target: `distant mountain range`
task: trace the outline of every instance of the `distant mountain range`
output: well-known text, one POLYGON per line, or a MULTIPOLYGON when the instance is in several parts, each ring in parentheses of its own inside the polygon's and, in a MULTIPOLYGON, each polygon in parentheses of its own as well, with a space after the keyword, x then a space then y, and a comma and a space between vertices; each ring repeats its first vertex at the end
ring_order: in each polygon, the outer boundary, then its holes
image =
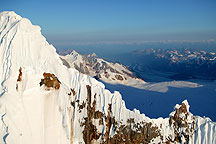
POLYGON ((216 78, 215 72, 216 72, 216 52, 208 52, 199 50, 183 48, 181 49, 156 49, 150 48, 148 49, 138 50, 126 55, 122 55, 119 59, 120 62, 116 63, 109 62, 97 57, 96 54, 92 54, 82 55, 77 52, 73 50, 69 50, 61 52, 62 56, 61 57, 67 67, 72 67, 83 73, 87 74, 91 76, 109 83, 117 83, 136 87, 141 88, 140 84, 144 84, 146 82, 142 82, 142 78, 145 81, 158 81, 181 80, 194 79, 215 80, 216 78), (122 65, 122 64, 126 58, 127 66, 122 65), (113 76, 114 73, 121 75, 119 76, 113 76), (160 76, 160 79, 157 77, 160 76), (126 78, 124 79, 123 76, 126 78))
POLYGON ((137 62, 135 67, 134 65, 130 67, 132 71, 139 75, 142 71, 148 68, 152 70, 156 70, 162 72, 173 72, 173 75, 170 75, 169 78, 177 80, 192 79, 202 79, 215 80, 216 78, 216 53, 212 52, 201 51, 189 49, 143 49, 145 50, 134 51, 131 55, 131 57, 135 57, 137 62))
POLYGON ((80 72, 84 74, 86 74, 90 76, 108 83, 117 84, 121 84, 134 87, 139 88, 144 84, 146 84, 146 82, 141 79, 134 76, 132 72, 125 66, 119 63, 113 63, 109 62, 97 57, 95 53, 86 55, 79 54, 79 53, 73 50, 71 53, 65 56, 60 56, 60 57, 63 62, 63 64, 69 68, 74 68, 80 72))

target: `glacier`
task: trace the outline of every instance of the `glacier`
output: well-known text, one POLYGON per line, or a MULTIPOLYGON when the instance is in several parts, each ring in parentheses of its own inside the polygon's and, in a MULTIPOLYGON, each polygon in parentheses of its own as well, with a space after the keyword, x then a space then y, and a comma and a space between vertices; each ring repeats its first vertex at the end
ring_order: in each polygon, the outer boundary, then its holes
POLYGON ((89 143, 182 143, 199 144, 203 143, 216 144, 216 123, 207 118, 196 116, 189 112, 189 103, 185 100, 179 105, 177 104, 171 113, 169 118, 164 118, 152 119, 141 113, 135 109, 131 111, 127 109, 120 93, 116 91, 112 93, 105 88, 104 84, 89 76, 80 73, 75 69, 64 66, 54 47, 48 43, 42 34, 39 26, 32 25, 29 20, 18 15, 14 12, 6 11, 0 13, 0 80, 1 84, 0 89, 0 143, 5 144, 56 144, 89 143), (61 87, 55 87, 56 83, 61 87))

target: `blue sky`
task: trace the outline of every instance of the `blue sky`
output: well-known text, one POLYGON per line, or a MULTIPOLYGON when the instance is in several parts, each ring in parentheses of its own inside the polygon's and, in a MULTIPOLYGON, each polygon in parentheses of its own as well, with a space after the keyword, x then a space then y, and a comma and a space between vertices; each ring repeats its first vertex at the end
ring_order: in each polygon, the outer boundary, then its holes
POLYGON ((61 0, 39 0, 35 1, 27 0, 3 0, 1 2, 0 11, 12 10, 23 17, 29 18, 33 24, 40 25, 42 29, 42 33, 51 41, 58 44, 69 44, 72 42, 82 43, 95 42, 113 42, 148 41, 171 40, 201 40, 216 39, 216 0, 67 0, 69 1, 61 0))

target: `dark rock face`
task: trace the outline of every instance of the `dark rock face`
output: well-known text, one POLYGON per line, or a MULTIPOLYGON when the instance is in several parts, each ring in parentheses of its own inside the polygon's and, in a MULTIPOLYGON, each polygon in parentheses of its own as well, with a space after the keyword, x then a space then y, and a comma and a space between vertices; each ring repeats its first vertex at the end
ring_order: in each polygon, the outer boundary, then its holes
POLYGON ((97 119, 100 117, 96 117, 96 113, 95 108, 96 103, 95 99, 93 102, 93 106, 91 106, 91 87, 88 85, 86 85, 87 91, 87 117, 83 118, 86 120, 80 125, 84 126, 83 134, 83 138, 86 144, 88 144, 92 143, 93 139, 94 140, 100 139, 99 138, 101 134, 97 131, 97 127, 93 124, 93 119, 97 119))
POLYGON ((122 76, 120 75, 115 75, 115 77, 116 79, 121 81, 124 80, 122 76))
POLYGON ((84 74, 89 74, 89 71, 87 66, 85 66, 81 63, 80 62, 80 66, 79 66, 75 64, 74 63, 74 68, 80 72, 84 74))
POLYGON ((136 78, 136 76, 135 76, 131 73, 126 72, 126 71, 123 70, 121 71, 127 75, 132 78, 136 78))
POLYGON ((108 139, 108 143, 113 143, 111 144, 120 143, 135 144, 139 144, 141 143, 146 144, 150 143, 152 139, 157 137, 161 135, 159 130, 158 127, 154 126, 153 126, 151 122, 148 123, 143 121, 138 123, 135 123, 133 118, 127 120, 127 124, 125 125, 120 125, 120 126, 117 130, 115 135, 111 138, 108 139))
POLYGON ((22 68, 20 67, 19 71, 19 75, 17 81, 18 82, 22 81, 22 68))
POLYGON ((60 57, 61 61, 62 59, 63 65, 64 65, 68 68, 70 68, 70 64, 64 59, 60 57))

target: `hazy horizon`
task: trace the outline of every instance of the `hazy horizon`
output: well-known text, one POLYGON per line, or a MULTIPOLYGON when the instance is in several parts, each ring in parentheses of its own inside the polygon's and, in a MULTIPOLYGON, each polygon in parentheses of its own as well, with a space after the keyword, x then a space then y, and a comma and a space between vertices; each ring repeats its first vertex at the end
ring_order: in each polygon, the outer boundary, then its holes
POLYGON ((37 1, 17 0, 12 1, 7 1, 1 2, 1 6, 0 11, 14 11, 18 14, 31 20, 34 25, 40 25, 42 32, 50 43, 59 47, 71 46, 76 44, 82 45, 106 43, 111 44, 128 44, 159 41, 199 41, 216 40, 216 21, 215 17, 216 13, 216 1, 212 0, 184 0, 180 1, 166 0, 162 1, 158 0, 151 1, 131 0, 123 0, 113 1, 115 0, 103 1, 98 0, 88 1, 87 0, 79 1, 71 0, 73 1, 45 1, 39 0, 37 1))

